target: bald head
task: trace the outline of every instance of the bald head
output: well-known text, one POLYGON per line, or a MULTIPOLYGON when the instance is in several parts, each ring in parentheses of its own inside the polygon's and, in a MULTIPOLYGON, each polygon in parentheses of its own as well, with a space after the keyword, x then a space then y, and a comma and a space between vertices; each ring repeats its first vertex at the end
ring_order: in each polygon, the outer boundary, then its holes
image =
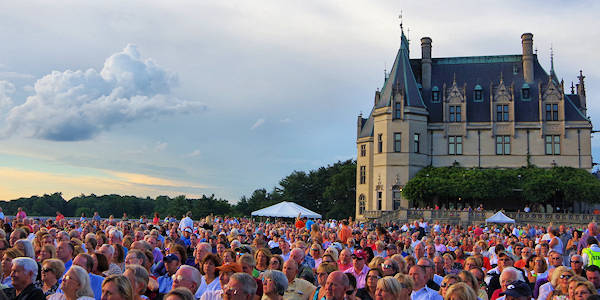
POLYGON ((340 300, 344 299, 346 291, 347 291, 350 284, 347 275, 340 271, 333 271, 328 277, 325 285, 326 295, 326 300, 340 300))
POLYGON ((297 264, 301 264, 303 262, 304 258, 304 252, 302 249, 298 248, 294 248, 291 252, 290 254, 290 258, 296 261, 297 264))

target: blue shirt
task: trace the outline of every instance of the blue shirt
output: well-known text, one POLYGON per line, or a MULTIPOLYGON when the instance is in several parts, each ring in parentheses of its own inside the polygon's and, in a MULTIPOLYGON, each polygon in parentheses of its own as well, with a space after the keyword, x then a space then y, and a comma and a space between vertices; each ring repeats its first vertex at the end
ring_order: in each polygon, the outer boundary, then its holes
POLYGON ((65 275, 72 265, 73 264, 72 260, 70 260, 64 264, 65 266, 65 270, 63 274, 63 276, 65 275))
POLYGON ((443 298, 439 293, 434 290, 429 288, 430 287, 425 286, 425 287, 417 291, 413 291, 411 294, 411 300, 443 300, 443 298))
POLYGON ((104 279, 104 277, 95 274, 89 273, 90 285, 93 292, 96 300, 100 300, 102 295, 102 283, 104 279))
POLYGON ((159 293, 167 294, 172 288, 173 281, 171 276, 168 273, 164 275, 159 277, 157 280, 157 281, 159 285, 159 293))

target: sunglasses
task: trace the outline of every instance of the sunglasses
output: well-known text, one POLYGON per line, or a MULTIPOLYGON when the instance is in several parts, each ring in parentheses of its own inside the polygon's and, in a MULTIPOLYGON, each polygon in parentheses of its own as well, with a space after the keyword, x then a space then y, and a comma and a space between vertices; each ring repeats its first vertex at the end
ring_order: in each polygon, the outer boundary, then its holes
POLYGON ((569 279, 573 276, 569 275, 566 275, 562 274, 564 275, 560 275, 560 279, 569 279))
POLYGON ((570 261, 570 263, 578 263, 578 264, 583 262, 581 261, 570 261))
POLYGON ((42 268, 41 270, 43 273, 52 272, 52 269, 48 268, 42 268))
POLYGON ((381 267, 384 269, 391 269, 393 266, 390 264, 381 264, 381 267))

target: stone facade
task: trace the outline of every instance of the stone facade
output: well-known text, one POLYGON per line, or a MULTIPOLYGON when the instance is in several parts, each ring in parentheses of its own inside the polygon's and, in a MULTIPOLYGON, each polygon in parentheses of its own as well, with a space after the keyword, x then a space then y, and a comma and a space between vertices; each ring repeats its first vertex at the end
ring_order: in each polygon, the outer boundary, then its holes
POLYGON ((570 93, 566 93, 564 83, 558 80, 554 72, 553 63, 549 74, 542 68, 533 52, 533 34, 526 33, 521 36, 523 55, 517 55, 443 58, 431 58, 432 38, 421 38, 422 59, 409 59, 407 38, 402 34, 401 45, 392 69, 386 76, 383 88, 375 93, 374 106, 368 118, 359 115, 357 127, 357 149, 356 218, 363 219, 366 211, 387 211, 409 207, 409 202, 401 197, 402 188, 421 168, 428 166, 442 167, 458 163, 464 167, 499 168, 517 168, 531 163, 539 167, 567 166, 592 170, 591 145, 592 124, 586 115, 585 77, 580 73, 576 87, 571 84, 570 93))

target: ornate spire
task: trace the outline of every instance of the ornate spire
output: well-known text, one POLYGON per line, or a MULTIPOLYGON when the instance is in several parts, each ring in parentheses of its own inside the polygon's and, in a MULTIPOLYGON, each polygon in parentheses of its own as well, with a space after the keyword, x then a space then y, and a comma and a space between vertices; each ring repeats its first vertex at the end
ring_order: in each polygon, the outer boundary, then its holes
POLYGON ((553 47, 551 43, 550 51, 550 55, 551 65, 550 74, 551 76, 555 76, 554 66, 554 62, 553 58, 554 56, 553 47))
POLYGON ((571 88, 570 86, 571 90, 571 93, 572 95, 575 94, 575 88, 572 80, 571 82, 571 88))

